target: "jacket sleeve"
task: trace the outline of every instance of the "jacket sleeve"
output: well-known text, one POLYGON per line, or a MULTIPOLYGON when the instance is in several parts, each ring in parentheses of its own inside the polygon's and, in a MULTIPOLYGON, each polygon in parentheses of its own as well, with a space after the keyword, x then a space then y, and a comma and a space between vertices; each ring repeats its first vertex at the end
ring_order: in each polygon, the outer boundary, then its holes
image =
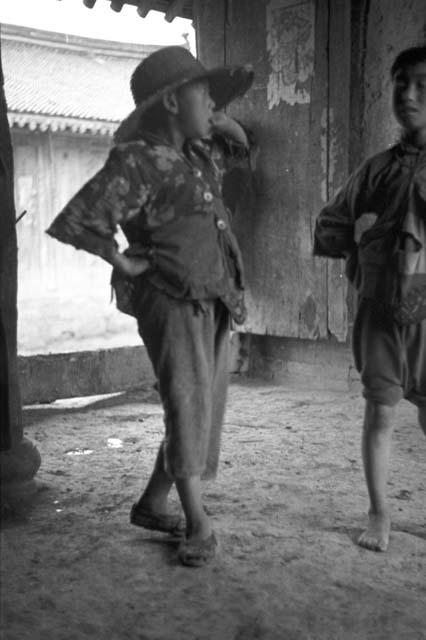
POLYGON ((104 167, 80 189, 53 221, 47 230, 48 234, 60 241, 99 256, 110 263, 117 247, 114 237, 119 223, 125 222, 137 214, 149 197, 149 188, 143 183, 143 177, 131 152, 115 147, 111 151, 104 167))
POLYGON ((335 258, 345 258, 356 246, 354 237, 355 221, 361 215, 366 186, 366 165, 364 165, 349 177, 347 182, 321 211, 316 221, 314 233, 314 246, 313 251, 314 255, 335 258))
POLYGON ((214 135, 212 142, 212 156, 217 165, 222 169, 222 192, 224 201, 231 213, 235 214, 238 209, 250 207, 255 198, 253 176, 258 148, 253 132, 240 122, 239 123, 247 136, 248 146, 227 136, 214 135))
POLYGON ((254 134, 252 130, 239 121, 236 121, 244 131, 248 142, 248 146, 241 142, 236 140, 229 135, 226 135, 217 133, 212 136, 211 147, 212 157, 222 165, 224 171, 230 170, 236 166, 243 166, 248 167, 256 153, 258 149, 257 143, 254 134))

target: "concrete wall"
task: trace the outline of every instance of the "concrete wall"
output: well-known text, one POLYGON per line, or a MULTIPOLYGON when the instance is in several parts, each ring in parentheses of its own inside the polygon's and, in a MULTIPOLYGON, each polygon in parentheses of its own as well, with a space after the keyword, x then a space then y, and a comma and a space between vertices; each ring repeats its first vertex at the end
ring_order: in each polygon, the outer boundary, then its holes
MULTIPOLYGON (((144 346, 102 350, 19 357, 19 375, 24 404, 48 403, 60 398, 105 394, 141 387, 150 388, 156 381, 144 346)), ((248 375, 260 378, 279 384, 306 386, 313 389, 339 389, 343 391, 359 390, 359 377, 354 367, 349 347, 336 341, 316 341, 242 334, 235 333, 231 336, 229 367, 229 373, 236 375, 248 375)))
POLYGON ((313 389, 325 389, 347 391, 356 391, 360 389, 359 375, 354 366, 350 348, 346 345, 335 341, 322 340, 318 341, 262 336, 251 336, 250 344, 249 371, 250 376, 264 379, 274 383, 313 389))
MULTIPOLYGON (((151 388, 156 381, 145 346, 42 355, 24 356, 18 357, 19 377, 23 404, 49 403, 57 399, 64 398, 105 394, 127 390, 138 387, 151 388)), ((234 332, 231 336, 230 347, 229 372, 235 374, 245 374, 248 369, 248 337, 234 332)))
POLYGON ((24 404, 48 403, 61 398, 97 395, 127 390, 138 386, 145 387, 152 386, 155 380, 144 346, 134 347, 44 355, 26 356, 19 356, 18 362, 22 399, 24 404))

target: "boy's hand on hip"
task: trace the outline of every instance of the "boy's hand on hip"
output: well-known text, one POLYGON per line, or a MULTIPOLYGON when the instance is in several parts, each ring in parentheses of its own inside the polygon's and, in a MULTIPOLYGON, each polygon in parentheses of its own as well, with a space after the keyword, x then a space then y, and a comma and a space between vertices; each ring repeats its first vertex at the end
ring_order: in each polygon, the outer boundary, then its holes
POLYGON ((147 259, 135 256, 136 257, 130 257, 125 255, 121 253, 116 253, 113 259, 112 264, 119 272, 123 274, 131 277, 135 277, 140 275, 149 269, 150 265, 149 261, 147 259))
POLYGON ((370 212, 366 212, 359 217, 355 222, 354 239, 358 245, 364 232, 370 229, 376 222, 378 217, 376 213, 370 212))

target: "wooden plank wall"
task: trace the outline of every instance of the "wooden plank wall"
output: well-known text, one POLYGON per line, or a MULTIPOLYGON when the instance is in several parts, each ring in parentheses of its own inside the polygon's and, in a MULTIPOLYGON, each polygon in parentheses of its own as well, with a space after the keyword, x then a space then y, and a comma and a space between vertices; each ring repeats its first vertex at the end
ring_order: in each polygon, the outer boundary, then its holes
POLYGON ((199 36, 199 51, 202 61, 208 65, 252 63, 255 69, 256 81, 248 95, 230 107, 230 112, 253 128, 258 138, 260 148, 254 182, 255 200, 245 202, 234 222, 246 264, 249 317, 245 330, 251 333, 314 339, 329 337, 331 332, 338 340, 345 340, 347 335, 346 286, 340 263, 333 266, 312 257, 312 235, 315 218, 323 204, 342 178, 347 166, 347 149, 349 74, 345 77, 351 39, 346 40, 349 21, 349 0, 327 2, 275 0, 221 2, 197 2, 196 18, 199 36), (330 24, 337 35, 330 50, 330 24), (330 60, 340 68, 330 73, 330 60))
POLYGON ((391 111, 391 84, 389 70, 397 53, 406 48, 418 45, 426 45, 426 0, 392 0, 392 4, 387 0, 369 0, 365 19, 366 29, 363 35, 365 46, 364 56, 362 48, 358 66, 362 75, 363 99, 363 107, 360 126, 361 156, 366 157, 391 145, 398 139, 399 131, 391 111))
MULTIPOLYGON (((326 171, 327 181, 326 200, 330 199, 346 180, 349 174, 350 142, 351 115, 350 110, 351 34, 351 0, 331 0, 329 4, 328 19, 328 99, 326 131, 322 138, 325 142, 327 150, 327 167, 326 171)), ((327 261, 327 317, 328 337, 335 337, 342 342, 350 336, 353 318, 352 309, 353 303, 352 299, 353 293, 348 287, 344 272, 345 262, 340 260, 327 261)))
POLYGON ((106 286, 109 276, 102 262, 94 257, 52 240, 45 232, 50 223, 71 196, 98 170, 105 160, 110 146, 110 140, 105 138, 13 129, 12 134, 15 163, 15 196, 17 215, 27 209, 26 215, 17 224, 19 256, 19 299, 45 296, 57 292, 67 292, 83 291, 89 287, 106 286))

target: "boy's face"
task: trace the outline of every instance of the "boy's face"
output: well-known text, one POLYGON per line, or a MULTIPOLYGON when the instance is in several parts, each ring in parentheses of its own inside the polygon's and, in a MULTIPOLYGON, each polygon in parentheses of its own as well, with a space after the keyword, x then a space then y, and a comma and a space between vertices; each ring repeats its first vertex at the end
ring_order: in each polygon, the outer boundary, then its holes
POLYGON ((201 82, 196 82, 185 85, 178 91, 178 103, 179 107, 177 116, 177 120, 182 133, 185 138, 196 138, 205 137, 209 135, 211 127, 211 120, 214 104, 210 96, 208 82, 203 81, 201 82))
POLYGON ((397 70, 393 78, 393 107, 396 119, 407 133, 414 133, 422 131, 426 131, 426 63, 422 62, 402 69, 397 70))

